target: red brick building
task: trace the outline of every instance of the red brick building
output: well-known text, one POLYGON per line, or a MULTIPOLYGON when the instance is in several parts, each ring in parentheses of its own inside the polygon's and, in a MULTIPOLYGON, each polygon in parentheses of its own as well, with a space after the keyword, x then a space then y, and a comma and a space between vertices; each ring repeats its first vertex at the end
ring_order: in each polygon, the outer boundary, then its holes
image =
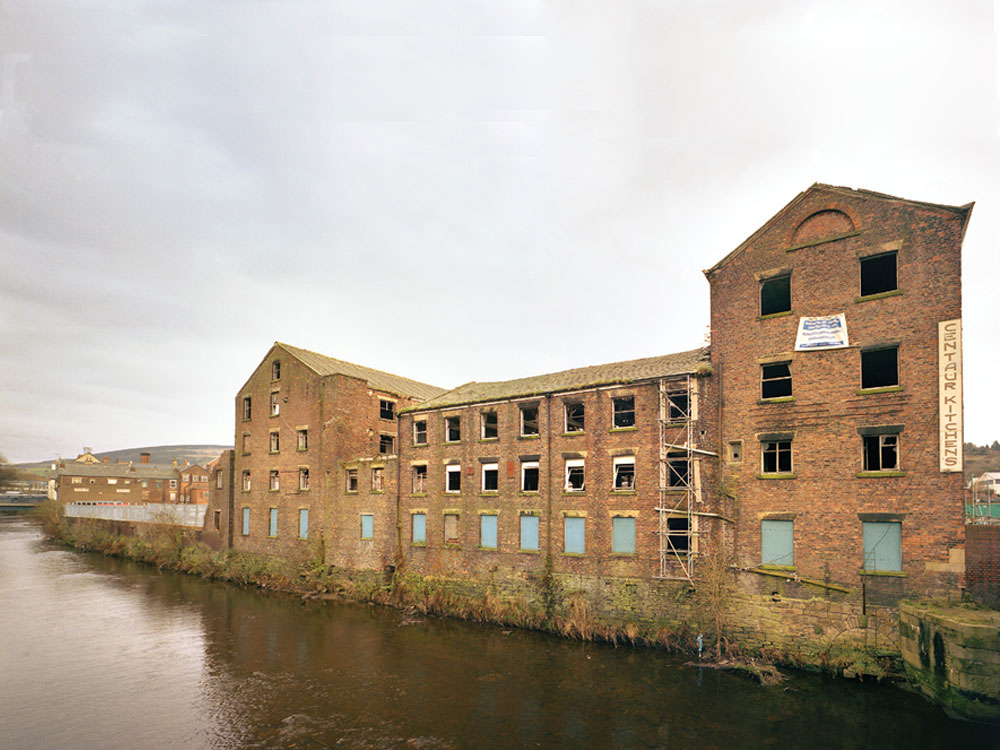
POLYGON ((971 208, 943 206, 817 184, 802 193, 709 271, 712 340, 710 348, 499 383, 472 383, 447 391, 276 343, 236 398, 236 454, 218 469, 212 503, 221 515, 212 533, 235 548, 301 557, 321 532, 328 564, 351 568, 382 568, 401 560, 418 573, 486 579, 499 572, 527 578, 543 570, 592 579, 687 579, 697 577, 698 559, 715 551, 732 556, 749 582, 772 587, 774 577, 878 597, 957 591, 964 569, 961 451, 961 245, 971 208))

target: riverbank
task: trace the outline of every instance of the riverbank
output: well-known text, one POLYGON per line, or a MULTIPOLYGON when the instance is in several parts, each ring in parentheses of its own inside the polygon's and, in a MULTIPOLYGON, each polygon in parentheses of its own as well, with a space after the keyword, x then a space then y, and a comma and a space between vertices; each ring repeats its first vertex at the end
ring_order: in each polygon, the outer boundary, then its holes
MULTIPOLYGON (((828 633, 818 624, 812 626, 814 638, 778 637, 776 627, 765 633, 752 620, 765 620, 772 615, 760 614, 761 603, 724 583, 729 574, 720 570, 715 585, 695 590, 686 585, 671 589, 669 604, 657 613, 633 606, 634 617, 607 616, 608 609, 586 581, 550 573, 514 583, 504 578, 484 581, 417 575, 398 567, 389 572, 347 570, 324 566, 322 542, 315 543, 311 556, 297 563, 281 558, 228 550, 214 551, 198 542, 196 532, 165 524, 142 524, 139 533, 123 534, 103 522, 83 518, 69 523, 55 506, 45 506, 36 515, 49 538, 83 551, 130 559, 172 571, 290 594, 305 599, 334 599, 388 606, 417 615, 445 617, 551 633, 565 638, 660 649, 675 653, 701 656, 760 677, 774 664, 867 680, 905 681, 899 651, 892 643, 893 623, 883 622, 881 632, 848 624, 828 633)), ((772 608, 780 607, 800 618, 812 604, 772 596, 765 603, 772 608)), ((623 582, 621 591, 603 592, 603 599, 644 598, 634 582, 623 582)), ((839 612, 837 603, 822 602, 823 610, 839 612)), ((850 609, 845 607, 839 619, 850 621, 850 609)))

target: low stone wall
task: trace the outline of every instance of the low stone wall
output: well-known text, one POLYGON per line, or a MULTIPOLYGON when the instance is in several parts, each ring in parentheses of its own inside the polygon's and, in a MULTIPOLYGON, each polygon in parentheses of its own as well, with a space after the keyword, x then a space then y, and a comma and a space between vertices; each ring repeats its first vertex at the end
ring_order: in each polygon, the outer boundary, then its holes
POLYGON ((991 610, 902 603, 900 609, 900 647, 907 673, 923 692, 940 703, 950 712, 963 718, 1000 723, 1000 612, 991 610))

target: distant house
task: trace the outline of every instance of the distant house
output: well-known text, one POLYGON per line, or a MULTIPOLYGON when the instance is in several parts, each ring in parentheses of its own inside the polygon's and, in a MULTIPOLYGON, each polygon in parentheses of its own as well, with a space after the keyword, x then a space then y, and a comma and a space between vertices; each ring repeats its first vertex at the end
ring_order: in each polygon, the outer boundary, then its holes
POLYGON ((102 459, 86 448, 74 461, 59 459, 52 463, 50 478, 50 496, 64 503, 77 502, 139 504, 150 503, 183 503, 180 487, 180 478, 185 472, 189 475, 188 490, 190 496, 192 486, 197 488, 196 495, 203 504, 207 498, 208 470, 202 467, 189 467, 178 469, 175 463, 165 465, 149 463, 149 453, 141 453, 140 462, 112 463, 106 458, 102 459), (197 468, 197 484, 190 480, 197 468))
POLYGON ((983 474, 970 480, 968 487, 972 492, 974 497, 983 499, 1000 495, 1000 472, 984 472, 983 474))

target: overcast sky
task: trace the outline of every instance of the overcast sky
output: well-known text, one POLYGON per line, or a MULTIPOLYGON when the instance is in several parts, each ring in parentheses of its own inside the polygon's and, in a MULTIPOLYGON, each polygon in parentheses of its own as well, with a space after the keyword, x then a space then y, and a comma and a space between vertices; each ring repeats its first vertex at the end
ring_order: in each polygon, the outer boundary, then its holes
POLYGON ((993 389, 1000 367, 997 239, 1000 198, 1000 94, 996 15, 993 0, 732 1, 326 0, 0 0, 0 449, 12 462, 167 443, 233 443, 233 396, 276 340, 446 387, 686 350, 701 345, 708 326, 709 289, 701 270, 710 267, 814 181, 955 205, 976 201, 963 252, 966 439, 979 443, 1000 439, 1000 402, 993 389))

